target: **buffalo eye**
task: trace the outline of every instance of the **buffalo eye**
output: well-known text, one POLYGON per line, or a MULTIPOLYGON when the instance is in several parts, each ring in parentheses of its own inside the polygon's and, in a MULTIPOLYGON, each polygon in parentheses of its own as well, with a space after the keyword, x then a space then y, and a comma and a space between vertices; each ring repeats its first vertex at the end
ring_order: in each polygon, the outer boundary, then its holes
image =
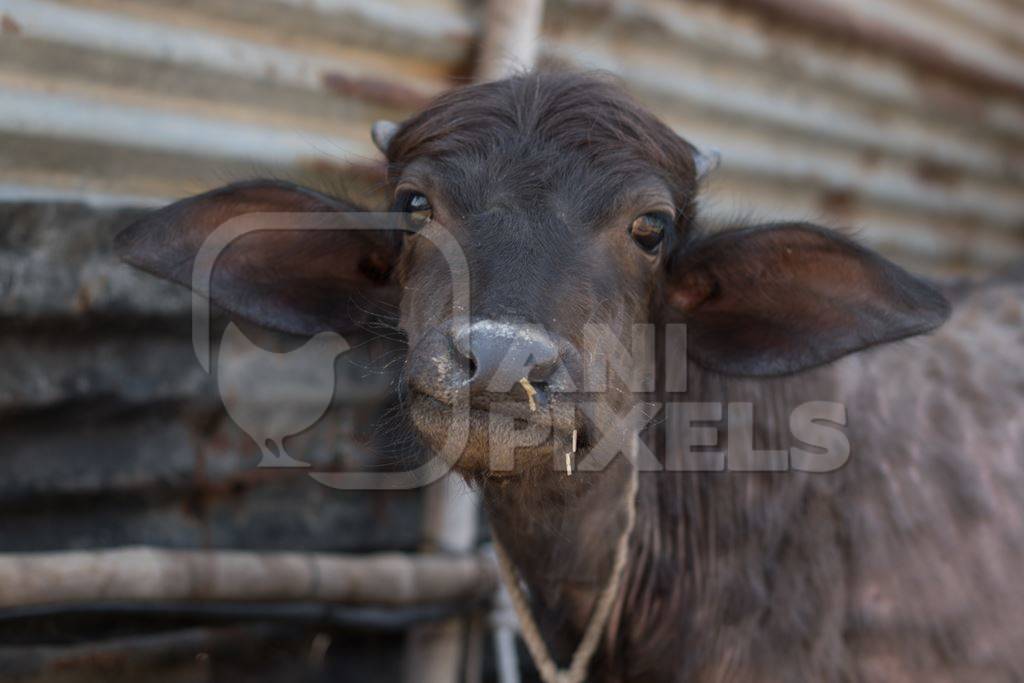
POLYGON ((433 211, 429 201, 425 195, 419 192, 411 191, 403 194, 399 197, 398 206, 399 210, 407 214, 410 227, 417 229, 421 227, 431 220, 433 215, 433 211))
POLYGON ((647 213, 636 218, 632 223, 629 230, 631 237, 640 247, 649 252, 655 252, 664 238, 667 226, 671 223, 671 219, 666 215, 658 213, 647 213))

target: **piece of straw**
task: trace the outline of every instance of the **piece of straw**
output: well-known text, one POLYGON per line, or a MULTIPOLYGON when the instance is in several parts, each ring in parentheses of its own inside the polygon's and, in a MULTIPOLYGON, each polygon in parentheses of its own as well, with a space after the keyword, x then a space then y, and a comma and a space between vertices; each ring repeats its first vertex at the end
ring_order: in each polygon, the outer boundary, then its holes
POLYGON ((573 472, 572 465, 572 455, 577 452, 577 438, 578 432, 574 429, 572 433, 572 448, 571 452, 565 452, 565 462, 567 475, 572 476, 573 472))
POLYGON ((519 384, 523 387, 527 395, 529 406, 531 412, 536 412, 537 406, 534 398, 538 392, 536 390, 525 376, 519 380, 519 384))

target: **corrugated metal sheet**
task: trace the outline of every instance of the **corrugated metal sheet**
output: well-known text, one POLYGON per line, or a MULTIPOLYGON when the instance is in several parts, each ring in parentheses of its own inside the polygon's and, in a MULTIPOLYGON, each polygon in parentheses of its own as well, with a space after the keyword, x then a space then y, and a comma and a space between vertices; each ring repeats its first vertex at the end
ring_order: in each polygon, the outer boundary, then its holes
MULTIPOLYGON (((235 548, 261 551, 294 550, 361 553, 376 550, 415 550, 422 541, 420 491, 335 491, 312 480, 304 468, 258 468, 260 449, 226 414, 221 399, 225 386, 201 370, 191 347, 188 292, 129 268, 112 254, 112 235, 140 214, 138 209, 91 208, 74 202, 0 202, 0 553, 151 545, 175 548, 235 548)), ((0 679, 24 681, 279 681, 314 680, 307 662, 314 636, 336 640, 316 666, 356 680, 400 681, 401 638, 395 635, 376 641, 353 635, 343 621, 326 623, 322 606, 291 603, 264 616, 204 611, 207 605, 110 604, 0 611, 0 679), (247 632, 253 618, 274 621, 271 638, 247 632), (234 647, 219 649, 211 639, 223 628, 234 647)), ((335 399, 325 420, 287 442, 288 453, 322 471, 368 470, 416 459, 416 449, 397 437, 395 417, 380 421, 381 413, 395 413, 388 366, 397 351, 387 340, 351 339, 354 349, 337 363, 335 399)), ((251 348, 216 351, 217 362, 244 362, 251 348)), ((265 349, 282 340, 253 336, 265 349)), ((294 405, 303 405, 310 397, 294 390, 294 405)), ((259 397, 250 397, 250 408, 265 408, 259 397)), ((221 337, 223 320, 217 319, 214 340, 221 337)))
MULTIPOLYGON (((712 212, 819 218, 861 228, 865 238, 912 265, 941 270, 988 269, 1024 256, 1024 7, 1010 0, 550 0, 542 49, 546 61, 613 70, 687 138, 724 151, 724 166, 710 186, 707 205, 712 212)), ((376 117, 399 118, 469 74, 480 9, 474 1, 444 0, 0 0, 0 193, 7 197, 85 196, 95 201, 158 201, 254 172, 334 176, 365 189, 378 156, 368 140, 368 125, 376 117)))
MULTIPOLYGON (((809 216, 862 228, 864 236, 906 263, 932 269, 987 268, 1020 258, 1024 219, 1024 49, 1019 42, 998 40, 993 27, 982 27, 948 3, 744 0, 733 2, 594 2, 567 0, 551 4, 547 53, 560 61, 609 69, 622 75, 637 93, 684 135, 696 143, 722 149, 724 166, 710 186, 710 205, 721 213, 753 211, 764 216, 809 216)), ((1005 24, 999 34, 1024 30, 1024 10, 999 6, 1018 21, 1005 24)))
POLYGON ((178 196, 221 180, 262 170, 273 172, 364 162, 377 158, 365 131, 376 116, 398 116, 447 86, 469 49, 472 27, 463 14, 439 1, 433 6, 346 2, 196 2, 160 0, 154 2, 2 0, 4 34, 0 44, 0 180, 8 197, 27 192, 39 197, 49 188, 56 194, 120 200, 126 195, 152 200, 178 196))
MULTIPOLYGON (((342 551, 416 548, 420 542, 421 492, 337 492, 314 483, 303 470, 256 469, 260 449, 227 417, 212 378, 201 371, 191 353, 188 292, 119 264, 111 252, 112 235, 137 214, 131 206, 155 204, 248 175, 271 173, 374 196, 381 179, 380 159, 367 134, 375 118, 403 118, 437 92, 469 79, 481 12, 478 0, 0 0, 0 472, 0 551, 132 545, 342 551)), ((908 265, 937 271, 985 271, 1024 257, 1024 3, 1018 0, 548 0, 541 51, 543 62, 612 70, 686 138, 724 151, 724 164, 709 184, 704 209, 715 216, 808 217, 861 228, 865 237, 908 265)), ((288 451, 320 469, 363 470, 416 458, 390 405, 393 347, 378 339, 340 361, 335 403, 328 418, 288 442, 288 451)), ((230 643, 247 646, 227 657, 205 640, 176 645, 183 658, 167 658, 168 643, 149 641, 152 622, 40 620, 0 623, 0 643, 53 642, 49 656, 66 671, 69 662, 153 651, 167 664, 209 667, 193 653, 245 665, 252 681, 296 680, 295 664, 310 648, 304 632, 272 635, 292 668, 253 667, 252 650, 271 651, 265 641, 230 633, 230 643), (117 630, 142 636, 132 642, 67 645, 107 637, 117 630)), ((330 648, 339 675, 355 680, 398 680, 399 642, 370 647, 348 634, 330 648)), ((238 680, 238 676, 188 670, 189 680, 238 680)), ((32 646, 0 654, 37 659, 42 651, 32 646)), ((143 678, 157 680, 155 664, 145 663, 143 678)))

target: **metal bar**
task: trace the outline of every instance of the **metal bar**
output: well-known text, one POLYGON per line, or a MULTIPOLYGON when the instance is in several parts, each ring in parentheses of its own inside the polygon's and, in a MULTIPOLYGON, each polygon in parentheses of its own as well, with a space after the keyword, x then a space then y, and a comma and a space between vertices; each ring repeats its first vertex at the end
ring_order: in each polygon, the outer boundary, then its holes
POLYGON ((131 680, 131 675, 171 666, 181 673, 189 672, 181 680, 204 680, 208 678, 205 658, 196 658, 199 653, 228 653, 237 655, 242 648, 264 646, 296 638, 297 634, 289 632, 285 626, 269 624, 246 624, 219 628, 193 628, 65 646, 0 647, 0 668, 6 681, 21 683, 48 683, 52 681, 131 680))
POLYGON ((486 559, 476 556, 413 555, 390 553, 350 556, 312 553, 176 550, 147 547, 135 547, 106 550, 0 554, 0 608, 51 603, 68 603, 104 600, 320 601, 367 605, 410 605, 476 598, 489 593, 495 586, 494 568, 486 559))
POLYGON ((49 605, 38 605, 0 610, 0 625, 15 626, 37 620, 67 619, 85 616, 126 617, 138 618, 151 617, 161 620, 174 619, 188 619, 205 623, 278 622, 322 628, 350 628, 380 632, 400 632, 418 624, 446 619, 471 613, 481 607, 478 601, 468 600, 455 602, 389 608, 348 606, 325 603, 291 602, 286 603, 260 602, 226 603, 202 602, 107 602, 49 605))

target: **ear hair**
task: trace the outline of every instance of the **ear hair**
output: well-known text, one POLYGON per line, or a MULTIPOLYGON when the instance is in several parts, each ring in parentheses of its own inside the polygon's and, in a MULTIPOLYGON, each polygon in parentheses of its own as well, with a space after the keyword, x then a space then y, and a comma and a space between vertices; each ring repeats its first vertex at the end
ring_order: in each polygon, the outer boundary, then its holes
POLYGON ((721 155, 720 151, 714 148, 709 148, 705 151, 697 149, 694 154, 694 161, 697 180, 699 181, 712 172, 717 169, 721 162, 721 155))
POLYGON ((387 120, 378 120, 371 125, 371 137, 375 145, 380 151, 386 155, 390 143, 398 129, 399 125, 394 122, 387 120))

